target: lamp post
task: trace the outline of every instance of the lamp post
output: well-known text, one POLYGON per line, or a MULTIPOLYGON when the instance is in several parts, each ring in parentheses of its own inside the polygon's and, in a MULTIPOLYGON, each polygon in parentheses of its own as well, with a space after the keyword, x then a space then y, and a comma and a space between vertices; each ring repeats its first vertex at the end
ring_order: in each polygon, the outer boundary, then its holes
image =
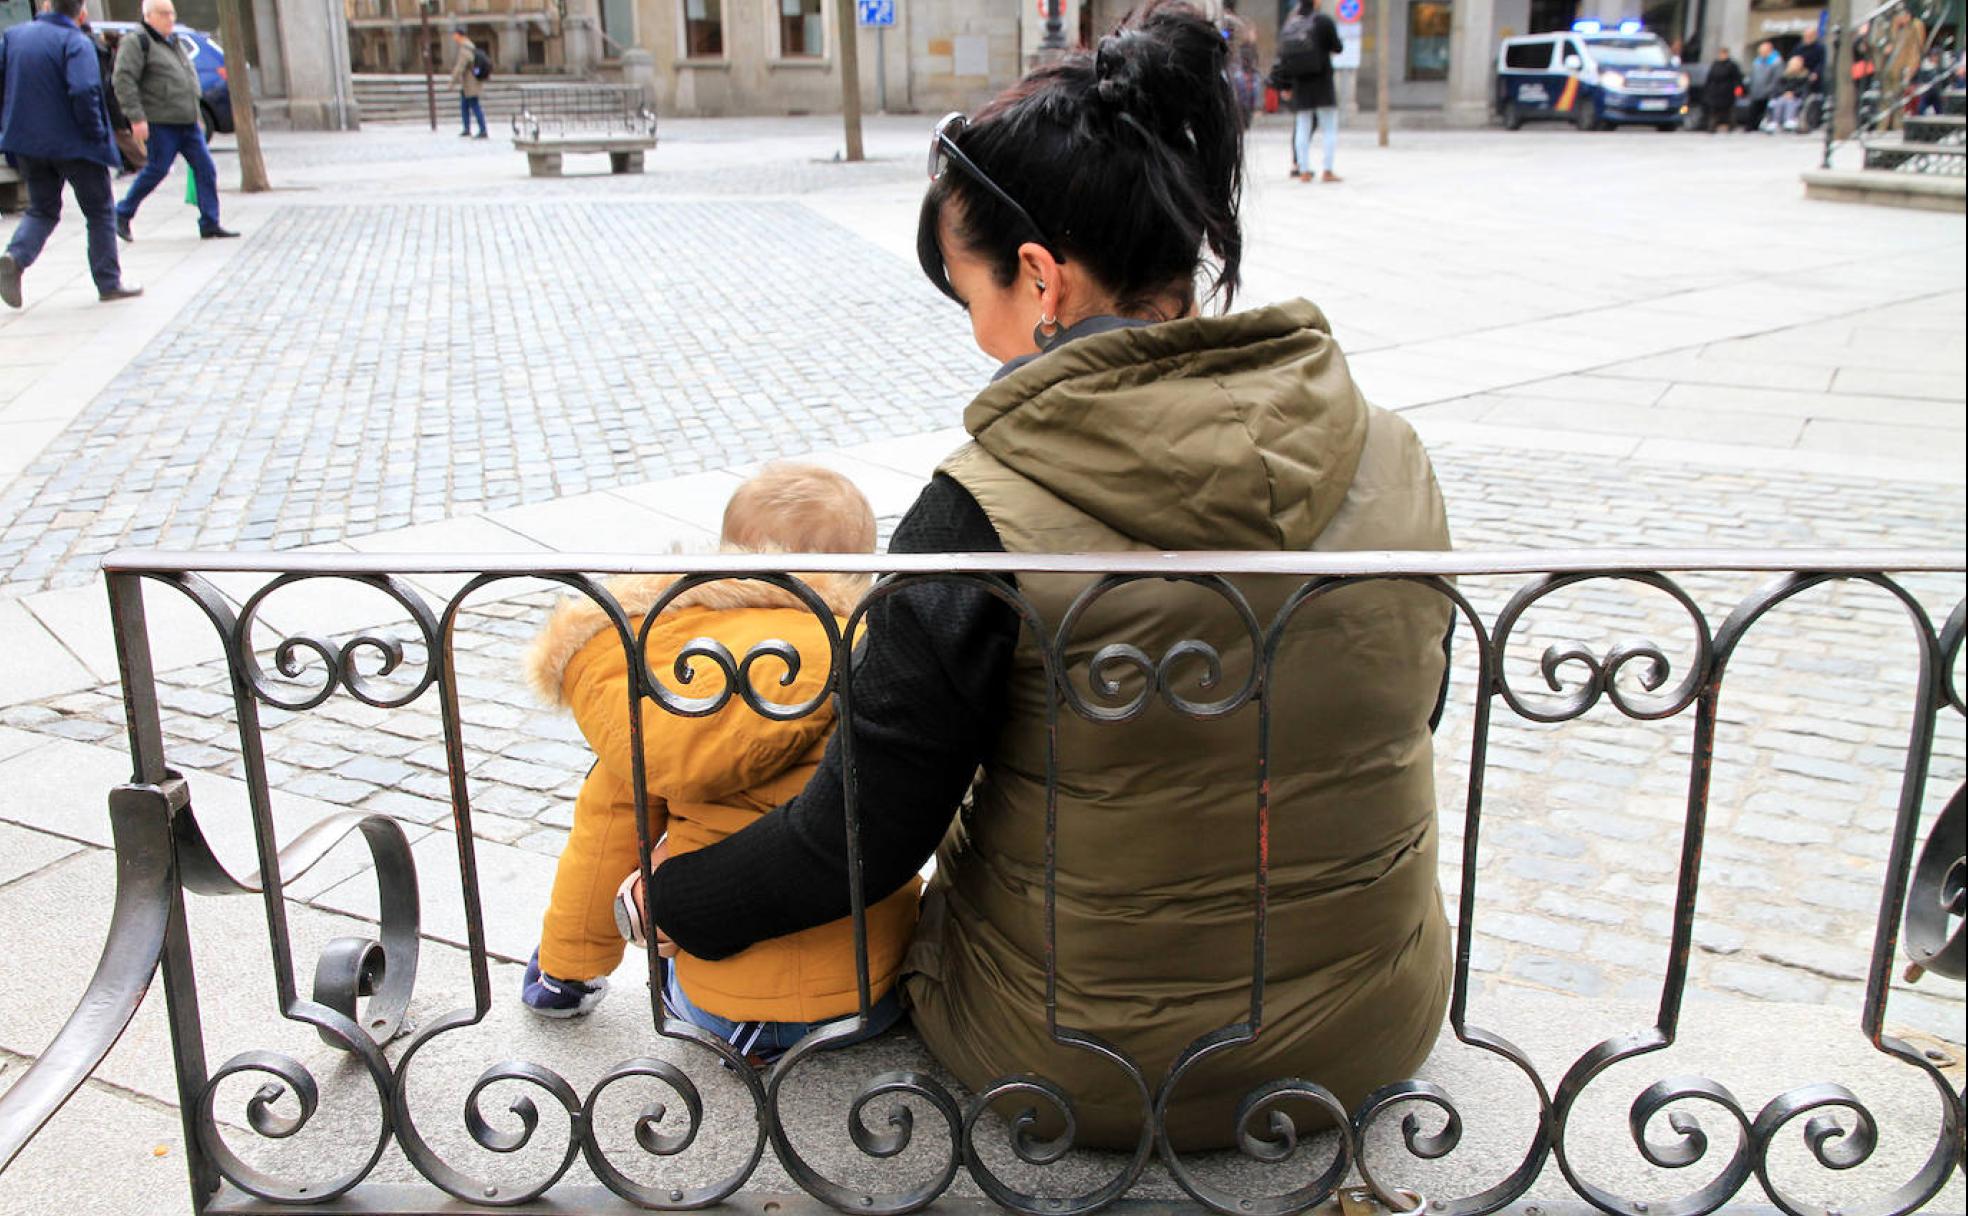
POLYGON ((433 62, 436 52, 430 22, 431 13, 435 9, 437 0, 422 0, 419 4, 419 14, 422 39, 422 56, 426 86, 429 126, 434 133, 437 129, 435 95, 433 71, 433 62))
POLYGON ((1041 53, 1055 56, 1064 52, 1067 48, 1065 37, 1063 20, 1064 0, 1045 0, 1045 31, 1040 44, 1041 53))

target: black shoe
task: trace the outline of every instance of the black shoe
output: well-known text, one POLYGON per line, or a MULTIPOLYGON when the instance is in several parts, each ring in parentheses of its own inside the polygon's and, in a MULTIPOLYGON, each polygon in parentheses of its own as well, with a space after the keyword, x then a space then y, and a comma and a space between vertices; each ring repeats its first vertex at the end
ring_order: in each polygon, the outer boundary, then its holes
POLYGON ((201 240, 224 239, 234 239, 240 236, 239 232, 225 229, 221 227, 217 227, 207 230, 201 230, 200 235, 201 240))
POLYGON ((474 137, 475 139, 484 140, 489 138, 488 133, 482 131, 474 137))
POLYGON ((105 302, 138 297, 143 294, 143 288, 139 286, 120 285, 116 287, 99 291, 99 300, 105 302))
POLYGON ((468 128, 460 133, 460 138, 470 138, 471 134, 468 128))
POLYGON ((129 219, 119 214, 115 220, 115 228, 118 238, 126 243, 133 243, 134 239, 129 219))
POLYGON ((21 292, 21 267, 11 255, 0 255, 0 300, 11 308, 18 309, 22 307, 23 300, 21 292))

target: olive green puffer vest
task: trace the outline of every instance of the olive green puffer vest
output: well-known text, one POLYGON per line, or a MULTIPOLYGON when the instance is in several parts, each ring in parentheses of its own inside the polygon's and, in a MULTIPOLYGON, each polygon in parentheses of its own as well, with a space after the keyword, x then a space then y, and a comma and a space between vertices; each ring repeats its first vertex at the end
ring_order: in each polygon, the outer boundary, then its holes
MULTIPOLYGON (((978 398, 964 416, 974 440, 942 466, 978 500, 1011 553, 1198 549, 1315 550, 1447 549, 1445 511, 1425 452, 1407 424, 1363 402, 1317 308, 1302 302, 1221 318, 1197 318, 1077 339, 1009 373, 978 398)), ((1270 681, 1270 887, 1262 1029, 1256 1041, 1189 1070, 1173 1094, 1168 1128, 1178 1149, 1233 1144, 1235 1105, 1262 1082, 1295 1075, 1327 1086, 1350 1108, 1378 1085, 1408 1076, 1434 1044, 1446 1001, 1451 957, 1438 882, 1430 717, 1442 682, 1448 604, 1414 585, 1371 582, 1306 603, 1283 631, 1270 681)), ((1179 655, 1167 666, 1166 691, 1198 703, 1225 699, 1252 677, 1252 634, 1225 598, 1208 586, 1155 579, 1124 584, 1086 603, 1062 645, 1064 676, 1085 706, 1100 712, 1147 698, 1130 721, 1096 721, 1067 701, 1057 708, 1057 1022, 1126 1050, 1153 1093, 1180 1052, 1199 1037, 1251 1017, 1260 775, 1258 703, 1203 721, 1179 713, 1126 662, 1088 671, 1098 649, 1127 642, 1158 663, 1184 640, 1204 641, 1221 656, 1221 676, 1205 688, 1201 658, 1179 655)), ((1040 1073, 1073 1095, 1081 1145, 1132 1147, 1147 1117, 1131 1080, 1096 1053, 1054 1044, 1045 1013, 1044 856, 1050 685, 1031 629, 1020 635, 1002 734, 965 811, 943 845, 909 966, 914 1021, 935 1055, 973 1089, 1014 1073, 1040 1073)), ((1054 640, 1089 579, 1027 574, 1018 581, 1054 640)), ((1268 628, 1300 580, 1238 579, 1260 627, 1268 628)))

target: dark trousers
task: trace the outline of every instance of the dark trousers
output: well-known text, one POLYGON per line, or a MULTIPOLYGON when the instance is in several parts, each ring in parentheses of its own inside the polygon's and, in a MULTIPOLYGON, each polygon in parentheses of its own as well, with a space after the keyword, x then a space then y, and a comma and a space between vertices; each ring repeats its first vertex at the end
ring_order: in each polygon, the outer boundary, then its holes
POLYGON ((179 156, 183 156, 190 167, 196 190, 201 234, 221 227, 215 166, 198 124, 152 124, 150 129, 147 151, 149 159, 115 210, 125 220, 132 218, 148 195, 166 178, 179 156))
POLYGON ((470 134, 473 115, 476 115, 478 130, 481 135, 487 134, 486 118, 480 97, 467 96, 460 93, 460 110, 464 133, 470 134))
POLYGON ((89 257, 93 279, 100 292, 120 286, 120 270, 115 231, 115 218, 109 168, 98 162, 80 159, 56 160, 19 157, 19 172, 27 191, 28 203, 24 216, 12 235, 7 251, 23 270, 34 263, 60 219, 62 186, 66 183, 73 191, 87 223, 89 257))
POLYGON ((1770 102, 1769 98, 1751 98, 1744 125, 1745 130, 1753 132, 1759 128, 1769 108, 1770 102))

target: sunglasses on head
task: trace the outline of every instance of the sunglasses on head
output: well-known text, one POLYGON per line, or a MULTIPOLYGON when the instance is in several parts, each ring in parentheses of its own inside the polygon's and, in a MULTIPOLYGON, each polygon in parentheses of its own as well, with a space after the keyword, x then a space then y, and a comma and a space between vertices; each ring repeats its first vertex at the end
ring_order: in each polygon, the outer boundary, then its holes
POLYGON ((996 183, 970 158, 958 146, 956 140, 968 127, 969 119, 963 112, 952 112, 938 122, 933 131, 928 160, 928 174, 931 182, 941 181, 953 161, 975 182, 983 187, 1013 212, 1039 239, 1039 243, 1059 262, 1066 260, 1049 237, 1046 230, 1007 192, 996 183))

